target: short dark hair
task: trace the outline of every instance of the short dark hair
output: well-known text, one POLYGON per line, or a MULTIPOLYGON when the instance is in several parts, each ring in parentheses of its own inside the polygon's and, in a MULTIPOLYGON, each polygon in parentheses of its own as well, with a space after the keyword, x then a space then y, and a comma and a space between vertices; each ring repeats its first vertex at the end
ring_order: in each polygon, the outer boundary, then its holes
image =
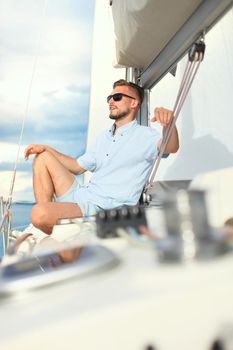
POLYGON ((127 86, 133 88, 137 94, 140 100, 140 103, 142 103, 144 98, 144 89, 138 85, 132 82, 129 82, 123 79, 121 79, 119 80, 115 82, 114 81, 113 88, 114 88, 118 86, 127 86))

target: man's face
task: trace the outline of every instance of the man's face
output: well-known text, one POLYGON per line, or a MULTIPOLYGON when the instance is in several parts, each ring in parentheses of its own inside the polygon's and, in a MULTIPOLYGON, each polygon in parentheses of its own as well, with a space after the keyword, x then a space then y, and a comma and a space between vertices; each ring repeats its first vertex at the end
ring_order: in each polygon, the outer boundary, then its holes
POLYGON ((111 94, 112 95, 115 95, 118 100, 114 100, 114 96, 113 97, 109 99, 109 109, 110 113, 109 115, 110 119, 117 120, 125 118, 132 112, 133 106, 136 106, 135 105, 135 101, 139 101, 135 91, 126 86, 116 86, 118 87, 114 88, 111 94))

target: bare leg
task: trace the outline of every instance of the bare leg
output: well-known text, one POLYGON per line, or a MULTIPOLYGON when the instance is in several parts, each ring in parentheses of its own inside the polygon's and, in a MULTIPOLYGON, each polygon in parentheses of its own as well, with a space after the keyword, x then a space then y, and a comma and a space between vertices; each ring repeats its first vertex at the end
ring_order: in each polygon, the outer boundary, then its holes
POLYGON ((39 203, 34 206, 31 211, 30 218, 31 216, 31 221, 35 227, 36 227, 48 234, 51 234, 53 227, 57 222, 57 220, 61 218, 72 217, 82 217, 83 215, 80 208, 77 204, 73 203, 65 203, 50 202, 46 203, 39 203))
POLYGON ((32 208, 30 216, 33 225, 48 234, 52 233, 53 226, 57 223, 57 219, 69 217, 80 217, 84 215, 77 204, 73 203, 60 203, 52 202, 52 199, 54 192, 58 197, 61 196, 70 188, 74 181, 74 177, 72 173, 63 166, 58 160, 58 159, 48 152, 44 152, 34 157, 33 170, 33 181, 34 193, 37 204, 32 208))
POLYGON ((35 156, 33 164, 33 182, 34 192, 35 198, 37 203, 46 202, 51 202, 54 192, 58 196, 63 195, 71 186, 73 184, 74 178, 73 174, 62 165, 50 152, 44 152, 36 156, 35 156))

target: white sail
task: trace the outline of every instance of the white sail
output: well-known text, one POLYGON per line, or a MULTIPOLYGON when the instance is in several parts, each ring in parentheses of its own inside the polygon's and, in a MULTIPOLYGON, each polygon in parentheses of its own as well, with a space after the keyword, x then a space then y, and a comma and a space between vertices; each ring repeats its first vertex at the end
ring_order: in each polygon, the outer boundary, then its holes
MULTIPOLYGON (((232 8, 209 32, 205 37, 206 47, 205 57, 178 121, 181 145, 179 152, 162 161, 156 180, 191 180, 197 175, 203 172, 233 166, 233 141, 232 137, 233 121, 231 114, 233 107, 233 101, 231 97, 233 93, 233 75, 231 63, 233 59, 233 13, 232 8)), ((94 137, 101 130, 109 125, 107 104, 105 104, 105 97, 111 90, 113 81, 125 77, 125 69, 116 67, 117 64, 127 66, 135 64, 137 68, 141 67, 146 70, 147 66, 172 37, 171 33, 175 26, 177 31, 186 22, 191 10, 195 12, 201 1, 183 1, 185 6, 174 10, 174 2, 142 1, 139 6, 138 1, 113 1, 113 7, 115 19, 115 27, 112 17, 110 8, 106 1, 97 1, 96 8, 92 68, 92 76, 89 125, 87 147, 91 144, 94 137), (171 29, 164 39, 164 29, 160 31, 162 21, 171 29), (172 11, 181 12, 178 17, 171 15, 172 11), (157 17, 163 15, 163 20, 156 21, 157 17), (128 20, 128 27, 120 26, 128 20), (125 8, 121 16, 117 12, 125 8), (117 27, 117 15, 121 18, 117 27), (133 20, 136 16, 137 24, 133 25, 133 20), (158 31, 153 32, 152 26, 153 24, 158 31), (141 22, 145 16, 145 27, 141 22), (131 8, 128 14, 127 8, 131 8), (154 51, 155 56, 151 56, 154 51)), ((151 90, 150 101, 150 113, 152 114, 155 106, 165 106, 172 109, 174 104, 186 61, 186 55, 178 66, 176 77, 168 75, 151 90)), ((227 2, 220 2, 218 11, 223 12, 227 2)), ((209 16, 202 22, 212 26, 209 16)), ((160 76, 164 74, 161 67, 158 67, 160 76)), ((212 22, 216 22, 217 18, 212 18, 212 22)), ((160 77, 155 74, 157 81, 160 77)))

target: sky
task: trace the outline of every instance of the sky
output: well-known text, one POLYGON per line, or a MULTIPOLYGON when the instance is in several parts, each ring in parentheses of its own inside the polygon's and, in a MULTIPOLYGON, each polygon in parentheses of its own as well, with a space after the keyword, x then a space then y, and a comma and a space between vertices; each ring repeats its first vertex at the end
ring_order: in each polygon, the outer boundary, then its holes
POLYGON ((0 0, 0 195, 6 197, 9 193, 10 184, 18 147, 20 133, 23 120, 25 117, 25 125, 22 142, 13 197, 13 201, 34 201, 32 186, 32 159, 26 162, 23 158, 23 152, 26 146, 31 143, 38 143, 47 144, 66 154, 76 157, 85 151, 89 106, 91 63, 92 33, 94 17, 94 0, 85 1, 81 0, 0 0))

